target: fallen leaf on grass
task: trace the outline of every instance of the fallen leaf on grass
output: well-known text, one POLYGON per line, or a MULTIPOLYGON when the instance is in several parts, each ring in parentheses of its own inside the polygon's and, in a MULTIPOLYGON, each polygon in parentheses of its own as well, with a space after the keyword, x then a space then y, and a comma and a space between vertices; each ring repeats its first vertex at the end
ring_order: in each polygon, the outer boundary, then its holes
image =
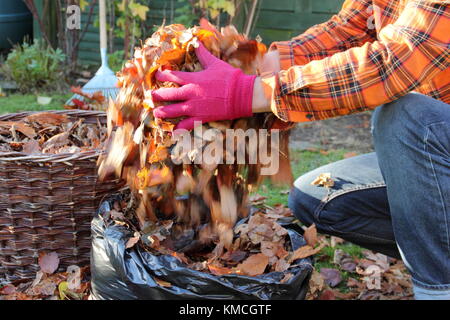
POLYGON ((349 254, 340 249, 336 249, 334 253, 333 259, 333 263, 339 266, 342 270, 350 272, 354 272, 356 268, 357 264, 349 254))
POLYGON ((267 197, 259 195, 260 194, 254 194, 249 197, 249 202, 254 203, 258 202, 262 202, 267 199, 267 197))
POLYGON ((358 154, 355 152, 348 152, 346 153, 345 153, 343 157, 345 158, 343 159, 345 159, 357 156, 358 154))
POLYGON ((302 259, 316 254, 327 244, 323 243, 319 246, 320 247, 314 248, 308 245, 301 247, 294 251, 294 252, 290 258, 289 261, 291 263, 296 260, 298 259, 302 259))
POLYGON ((309 285, 310 287, 310 293, 313 294, 317 292, 319 292, 323 290, 325 282, 321 274, 315 270, 313 270, 313 273, 312 273, 309 285))
POLYGON ((309 246, 314 247, 316 244, 318 240, 317 235, 317 230, 315 224, 313 224, 307 228, 304 232, 304 235, 303 235, 306 241, 309 246))
POLYGON ((269 262, 269 257, 261 253, 250 256, 243 263, 238 265, 237 268, 240 273, 243 274, 251 276, 255 276, 263 274, 269 262))
POLYGON ((342 238, 337 237, 333 236, 332 237, 331 235, 330 244, 332 248, 336 247, 337 244, 341 244, 345 242, 342 238))
POLYGON ((350 288, 354 287, 359 288, 363 287, 362 283, 357 280, 353 278, 348 278, 347 283, 347 287, 351 287, 350 288))
POLYGON ((326 291, 322 292, 321 297, 320 295, 319 300, 335 300, 335 295, 333 291, 331 290, 324 290, 326 291))
POLYGON ((380 267, 383 272, 387 271, 390 267, 389 261, 387 256, 380 253, 374 253, 368 250, 364 250, 363 253, 365 257, 369 260, 372 260, 374 263, 375 264, 380 267))
POLYGON ((367 268, 364 273, 365 277, 364 276, 363 281, 366 285, 367 289, 372 290, 380 290, 381 288, 381 275, 382 273, 380 267, 376 265, 372 265, 367 268))
POLYGON ((59 265, 59 261, 60 261, 57 253, 55 252, 52 252, 45 254, 40 254, 39 257, 39 265, 42 271, 48 274, 52 274, 57 270, 59 265))
POLYGON ((342 280, 341 274, 340 274, 339 270, 330 268, 322 268, 320 272, 320 273, 323 278, 325 283, 331 287, 334 287, 338 285, 342 280))

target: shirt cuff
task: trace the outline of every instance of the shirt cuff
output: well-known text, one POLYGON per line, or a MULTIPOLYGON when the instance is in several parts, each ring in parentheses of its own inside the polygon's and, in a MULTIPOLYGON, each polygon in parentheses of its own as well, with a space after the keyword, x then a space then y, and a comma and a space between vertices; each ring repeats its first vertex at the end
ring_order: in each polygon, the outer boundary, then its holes
MULTIPOLYGON (((273 76, 262 77, 261 79, 265 95, 267 99, 270 103, 271 110, 277 118, 281 120, 277 124, 277 129, 288 129, 293 127, 296 122, 301 122, 302 120, 298 119, 296 120, 292 119, 292 115, 287 106, 280 93, 280 87, 279 82, 278 75, 271 75, 273 76)), ((308 121, 307 119, 302 121, 308 121)))
POLYGON ((276 50, 279 52, 281 70, 287 70, 291 67, 295 65, 302 65, 306 64, 311 61, 304 54, 300 53, 300 48, 296 46, 296 54, 294 55, 293 49, 289 41, 283 41, 281 42, 275 42, 271 44, 269 51, 276 50))
POLYGON ((280 64, 281 70, 286 70, 290 68, 290 67, 294 65, 294 57, 289 41, 284 41, 282 42, 275 42, 271 44, 269 51, 276 50, 278 51, 280 59, 280 64))
POLYGON ((282 95, 281 90, 280 73, 286 72, 282 71, 278 74, 262 77, 261 79, 265 96, 270 102, 271 111, 280 119, 285 122, 287 126, 292 126, 293 123, 298 122, 309 122, 321 119, 318 114, 300 103, 299 98, 296 102, 289 101, 289 95, 282 95), (292 107, 293 104, 296 107, 292 107))

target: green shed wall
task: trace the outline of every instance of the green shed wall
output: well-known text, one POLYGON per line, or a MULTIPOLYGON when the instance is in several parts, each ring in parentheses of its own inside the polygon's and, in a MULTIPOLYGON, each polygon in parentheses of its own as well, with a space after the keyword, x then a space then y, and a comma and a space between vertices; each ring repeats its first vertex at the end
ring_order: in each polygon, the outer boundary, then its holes
POLYGON ((251 36, 261 35, 264 43, 269 44, 276 41, 288 40, 295 36, 300 34, 313 25, 327 21, 331 16, 340 10, 344 1, 342 0, 262 0, 261 7, 255 27, 251 36))
MULTIPOLYGON (((260 7, 257 13, 257 21, 252 33, 252 38, 259 34, 262 38, 264 43, 269 44, 274 41, 287 40, 303 32, 310 27, 314 25, 328 20, 331 16, 339 11, 343 4, 344 0, 260 0, 260 7)), ((180 1, 172 0, 148 0, 148 4, 150 8, 148 15, 148 19, 146 23, 149 27, 149 33, 143 36, 145 38, 153 32, 151 26, 160 25, 165 18, 167 24, 172 23, 173 16, 173 9, 181 5, 180 1)), ((80 44, 79 53, 80 62, 86 64, 99 64, 100 60, 99 53, 99 39, 98 28, 91 24, 84 38, 80 44)), ((122 39, 115 39, 115 48, 120 49, 123 43, 122 39)), ((82 25, 87 22, 87 11, 82 15, 82 25)), ((98 8, 96 8, 93 21, 97 20, 98 8)))

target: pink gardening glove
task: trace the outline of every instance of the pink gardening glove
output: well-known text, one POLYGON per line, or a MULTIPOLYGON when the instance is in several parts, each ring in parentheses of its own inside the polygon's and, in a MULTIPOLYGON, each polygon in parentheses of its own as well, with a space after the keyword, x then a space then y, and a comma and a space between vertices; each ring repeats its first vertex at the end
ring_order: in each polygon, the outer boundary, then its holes
POLYGON ((183 72, 166 70, 156 74, 157 80, 174 82, 182 86, 178 88, 162 88, 152 92, 153 101, 181 101, 174 104, 156 108, 153 115, 157 118, 167 118, 188 117, 179 123, 175 129, 183 129, 190 130, 194 128, 194 121, 205 123, 213 121, 228 120, 252 116, 252 104, 254 83, 256 76, 245 75, 241 70, 233 67, 212 55, 201 43, 195 51, 204 69, 199 72, 183 72))

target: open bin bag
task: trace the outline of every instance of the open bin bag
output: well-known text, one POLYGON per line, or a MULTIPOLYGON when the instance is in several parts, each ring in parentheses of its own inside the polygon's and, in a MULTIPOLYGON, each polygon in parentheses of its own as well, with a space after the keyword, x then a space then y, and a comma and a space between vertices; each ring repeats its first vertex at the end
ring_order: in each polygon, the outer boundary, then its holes
MULTIPOLYGON (((138 245, 126 250, 126 244, 129 238, 133 236, 133 232, 125 227, 114 223, 110 220, 105 220, 106 213, 111 210, 112 202, 105 201, 101 205, 98 213, 94 218, 91 225, 92 235, 91 266, 91 282, 92 290, 91 299, 98 300, 113 300, 192 299, 246 299, 257 300, 280 299, 304 299, 308 289, 308 284, 313 268, 311 257, 296 260, 286 272, 273 272, 253 277, 235 274, 231 274, 219 276, 208 273, 187 268, 182 262, 172 255, 155 255, 143 249, 138 245), (287 271, 295 275, 284 283, 280 283, 287 271), (170 283, 171 287, 158 285, 156 278, 170 283)), ((304 238, 288 224, 279 223, 287 228, 293 250, 306 245, 304 238)))

